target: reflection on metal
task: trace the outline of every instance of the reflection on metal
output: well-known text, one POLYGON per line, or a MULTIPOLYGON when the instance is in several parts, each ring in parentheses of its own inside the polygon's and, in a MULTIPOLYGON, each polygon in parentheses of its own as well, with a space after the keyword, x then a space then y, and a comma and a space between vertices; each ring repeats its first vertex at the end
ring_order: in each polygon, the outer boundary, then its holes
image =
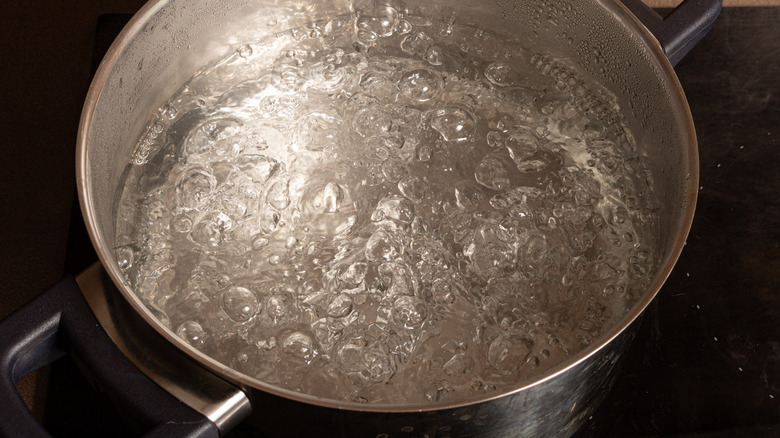
POLYGON ((117 290, 100 263, 96 263, 78 276, 77 281, 85 298, 101 325, 121 351, 148 377, 178 399, 214 422, 223 434, 234 428, 252 412, 249 400, 243 391, 202 368, 161 337, 130 308, 117 290))
POLYGON ((354 12, 355 2, 344 0, 299 1, 295 0, 231 0, 223 3, 204 0, 153 0, 146 4, 112 46, 97 73, 86 101, 79 129, 77 156, 77 183, 83 214, 95 248, 109 273, 90 270, 78 280, 83 287, 89 284, 113 291, 100 298, 87 296, 87 300, 122 350, 139 347, 137 356, 154 361, 148 367, 158 382, 185 380, 183 387, 214 385, 213 396, 194 399, 179 387, 169 390, 192 406, 198 405, 225 430, 249 412, 249 401, 240 393, 241 402, 216 408, 215 400, 228 400, 239 390, 224 391, 225 378, 245 390, 257 408, 250 421, 267 436, 376 436, 382 434, 409 436, 570 436, 592 413, 614 382, 623 354, 634 335, 639 317, 658 292, 682 250, 693 217, 698 185, 698 152, 693 122, 682 88, 656 39, 616 0, 550 2, 538 0, 475 0, 389 1, 410 16, 447 17, 457 16, 460 24, 484 28, 525 41, 527 47, 572 61, 616 95, 622 108, 633 108, 622 115, 651 171, 663 216, 659 226, 661 267, 634 308, 601 339, 538 378, 507 389, 460 402, 423 405, 363 405, 350 401, 316 399, 305 394, 282 390, 242 374, 211 359, 178 338, 147 309, 125 280, 114 258, 115 190, 142 128, 148 123, 149 115, 203 65, 235 49, 236 42, 259 41, 264 35, 286 28, 310 25, 320 18, 354 12), (177 366, 159 365, 167 355, 174 356, 177 366), (206 367, 215 373, 203 379, 206 367), (553 26, 545 17, 557 18, 553 26), (131 310, 117 312, 117 305, 131 310), (115 290, 109 275, 120 290, 115 290))

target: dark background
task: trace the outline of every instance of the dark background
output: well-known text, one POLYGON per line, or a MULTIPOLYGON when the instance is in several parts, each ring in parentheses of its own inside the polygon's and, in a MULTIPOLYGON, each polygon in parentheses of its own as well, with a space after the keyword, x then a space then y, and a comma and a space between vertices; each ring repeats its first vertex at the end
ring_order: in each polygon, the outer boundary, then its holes
MULTIPOLYGON (((726 8, 710 34, 676 69, 691 106, 700 142, 701 191, 694 224, 681 259, 645 319, 614 389, 577 436, 780 437, 780 176, 780 25, 780 8, 726 8)), ((89 84, 94 52, 100 52, 122 19, 99 17, 108 13, 132 13, 144 3, 140 0, 115 0, 71 2, 0 0, 0 203, 0 319, 68 273, 76 273, 90 261, 89 242, 84 239, 74 192, 75 139, 81 107, 89 84)), ((74 373, 75 366, 65 361, 20 381, 20 389, 37 414, 57 436, 76 434, 85 423, 94 419, 113 424, 119 420, 102 398, 74 373)), ((91 435, 117 434, 113 426, 99 426, 91 435)))
MULTIPOLYGON (((0 319, 63 277, 66 264, 66 254, 75 184, 75 141, 81 109, 91 78, 91 68, 98 16, 113 12, 133 13, 145 2, 141 0, 60 1, 50 0, 1 0, 0 5, 0 319)), ((44 372, 24 379, 20 385, 27 400, 33 401, 33 394, 37 395, 35 406, 37 413, 41 415, 44 392, 34 388, 44 386, 47 377, 44 372)))

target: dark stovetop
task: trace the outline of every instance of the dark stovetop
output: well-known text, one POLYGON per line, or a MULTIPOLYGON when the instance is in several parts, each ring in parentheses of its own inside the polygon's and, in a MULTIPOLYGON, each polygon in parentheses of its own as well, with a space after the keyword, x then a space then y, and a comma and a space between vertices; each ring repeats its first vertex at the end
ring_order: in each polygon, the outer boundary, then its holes
MULTIPOLYGON (((650 436, 699 437, 780 437, 780 235, 780 173, 775 162, 780 156, 780 8, 725 8, 711 33, 676 68, 691 107, 699 138, 701 187, 695 220, 682 257, 646 317, 615 386, 599 409, 578 433, 577 437, 650 436)), ((117 414, 98 395, 87 388, 70 363, 61 361, 52 368, 46 407, 46 425, 57 435, 85 434, 80 424, 97 421, 94 436, 127 434, 116 427, 117 414)), ((71 227, 67 268, 76 273, 94 259, 77 214, 71 227)), ((98 53, 105 49, 128 16, 103 16, 98 27, 98 53)), ((240 429, 231 436, 245 436, 240 429)))
POLYGON ((682 256, 658 297, 631 352, 624 371, 604 405, 582 432, 581 436, 633 436, 780 437, 780 255, 780 173, 776 164, 780 156, 780 107, 780 8, 725 8, 711 33, 675 68, 689 101, 699 140, 700 164, 700 190, 695 219, 682 256))

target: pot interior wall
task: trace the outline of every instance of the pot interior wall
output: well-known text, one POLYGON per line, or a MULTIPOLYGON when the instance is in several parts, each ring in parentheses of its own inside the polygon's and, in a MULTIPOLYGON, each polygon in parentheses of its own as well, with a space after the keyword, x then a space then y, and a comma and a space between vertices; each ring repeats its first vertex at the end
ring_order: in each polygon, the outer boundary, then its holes
MULTIPOLYGON (((235 50, 239 45, 257 40, 268 33, 303 25, 328 15, 349 13, 365 5, 335 0, 311 2, 281 0, 277 2, 240 0, 224 1, 167 0, 148 3, 120 36, 98 71, 82 121, 80 151, 82 158, 78 175, 85 179, 81 195, 92 236, 104 264, 130 301, 135 299, 113 258, 116 192, 123 173, 143 130, 166 100, 198 70, 235 50)), ((664 266, 654 284, 654 295, 671 267, 683 230, 688 204, 693 201, 690 186, 696 184, 696 158, 695 139, 686 104, 673 73, 650 37, 643 36, 624 10, 614 1, 442 0, 435 2, 388 2, 406 14, 422 14, 484 28, 519 41, 529 50, 569 59, 617 95, 624 112, 624 121, 630 128, 653 176, 655 189, 660 201, 661 235, 658 256, 664 266)))

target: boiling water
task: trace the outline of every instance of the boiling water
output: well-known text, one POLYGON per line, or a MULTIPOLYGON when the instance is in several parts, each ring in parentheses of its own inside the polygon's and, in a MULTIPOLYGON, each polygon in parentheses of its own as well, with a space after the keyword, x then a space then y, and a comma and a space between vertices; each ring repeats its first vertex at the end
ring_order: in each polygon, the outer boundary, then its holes
POLYGON ((499 389, 538 375, 593 342, 624 315, 647 286, 654 269, 655 208, 648 175, 622 122, 613 96, 585 79, 569 63, 527 51, 486 31, 420 17, 406 17, 389 7, 379 7, 286 32, 239 47, 236 52, 196 75, 161 109, 138 143, 120 194, 116 256, 139 297, 160 319, 186 341, 226 365, 272 385, 332 399, 374 403, 414 403, 454 400, 499 389))

